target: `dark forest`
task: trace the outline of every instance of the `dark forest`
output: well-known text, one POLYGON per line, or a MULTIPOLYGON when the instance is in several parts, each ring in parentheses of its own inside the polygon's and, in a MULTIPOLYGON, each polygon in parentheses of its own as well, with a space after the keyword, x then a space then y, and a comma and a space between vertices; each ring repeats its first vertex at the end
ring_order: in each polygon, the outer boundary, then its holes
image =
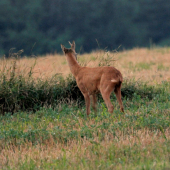
POLYGON ((103 49, 114 50, 120 47, 120 49, 128 49, 136 47, 148 47, 153 44, 160 46, 166 46, 170 45, 170 5, 169 0, 121 0, 117 1, 107 0, 92 0, 94 1, 86 0, 69 0, 71 1, 63 0, 34 0, 36 1, 29 0, 25 1, 21 0, 0 0, 0 52, 1 56, 5 54, 8 55, 10 49, 14 48, 18 50, 24 49, 24 54, 29 56, 30 54, 40 55, 48 53, 61 53, 60 44, 65 44, 69 41, 75 40, 77 45, 77 52, 89 52, 99 48, 103 49))

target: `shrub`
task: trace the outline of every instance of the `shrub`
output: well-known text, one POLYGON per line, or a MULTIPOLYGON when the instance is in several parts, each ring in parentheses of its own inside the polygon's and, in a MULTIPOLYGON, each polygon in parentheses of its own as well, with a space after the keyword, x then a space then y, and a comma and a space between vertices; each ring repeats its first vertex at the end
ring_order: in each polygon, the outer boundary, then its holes
MULTIPOLYGON (((11 112, 13 113, 19 111, 34 111, 38 110, 42 107, 45 106, 54 108, 55 107, 62 102, 67 103, 71 101, 77 102, 79 106, 84 102, 84 98, 79 89, 73 76, 69 75, 65 80, 59 73, 53 76, 47 80, 41 79, 43 78, 34 79, 32 70, 36 63, 30 68, 29 73, 25 75, 22 71, 18 72, 18 69, 16 64, 16 60, 18 60, 20 56, 20 52, 19 55, 15 55, 12 66, 9 68, 4 64, 3 68, 0 72, 0 113, 3 114, 7 112, 11 112)), ((135 94, 142 98, 146 97, 150 100, 154 98, 157 94, 164 93, 165 88, 153 87, 155 86, 149 86, 145 83, 125 80, 123 84, 122 91, 122 97, 132 99, 135 94)), ((99 94, 99 100, 103 100, 99 94)))

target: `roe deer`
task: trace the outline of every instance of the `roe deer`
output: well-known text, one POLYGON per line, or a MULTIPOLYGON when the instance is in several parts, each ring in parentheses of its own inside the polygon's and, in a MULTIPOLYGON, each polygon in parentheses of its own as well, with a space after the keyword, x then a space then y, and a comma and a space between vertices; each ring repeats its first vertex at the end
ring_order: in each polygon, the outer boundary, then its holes
POLYGON ((97 103, 96 93, 100 92, 104 100, 109 112, 112 113, 114 108, 110 100, 110 95, 113 89, 115 93, 120 106, 120 110, 124 113, 124 110, 121 98, 121 85, 123 80, 122 75, 116 68, 108 66, 102 67, 97 67, 93 68, 87 67, 82 67, 78 64, 77 59, 77 54, 75 51, 75 42, 73 41, 72 45, 69 41, 71 48, 69 49, 65 48, 61 43, 61 46, 62 50, 66 57, 71 71, 75 78, 78 86, 83 95, 85 99, 86 107, 86 112, 88 116, 90 113, 90 97, 92 94, 93 104, 93 108, 96 113, 96 101, 97 103))

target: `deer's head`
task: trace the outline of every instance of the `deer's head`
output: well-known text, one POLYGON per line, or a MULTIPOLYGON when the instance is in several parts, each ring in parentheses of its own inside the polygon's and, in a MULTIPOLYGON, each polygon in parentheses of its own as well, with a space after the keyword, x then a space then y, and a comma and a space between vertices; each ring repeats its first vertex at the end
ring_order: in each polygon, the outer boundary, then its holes
POLYGON ((69 43, 71 47, 72 48, 65 48, 64 45, 61 44, 61 48, 63 52, 65 55, 71 53, 72 53, 76 56, 75 57, 77 61, 77 53, 75 51, 75 43, 73 40, 73 43, 70 43, 69 41, 69 43))

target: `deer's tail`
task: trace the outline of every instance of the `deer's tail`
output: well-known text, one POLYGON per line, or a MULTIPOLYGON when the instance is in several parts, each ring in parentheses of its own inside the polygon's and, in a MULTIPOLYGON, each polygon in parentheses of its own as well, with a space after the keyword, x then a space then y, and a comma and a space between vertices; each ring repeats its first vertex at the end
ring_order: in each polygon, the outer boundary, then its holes
POLYGON ((122 83, 123 82, 123 78, 120 74, 117 79, 112 79, 111 82, 116 83, 122 83))

